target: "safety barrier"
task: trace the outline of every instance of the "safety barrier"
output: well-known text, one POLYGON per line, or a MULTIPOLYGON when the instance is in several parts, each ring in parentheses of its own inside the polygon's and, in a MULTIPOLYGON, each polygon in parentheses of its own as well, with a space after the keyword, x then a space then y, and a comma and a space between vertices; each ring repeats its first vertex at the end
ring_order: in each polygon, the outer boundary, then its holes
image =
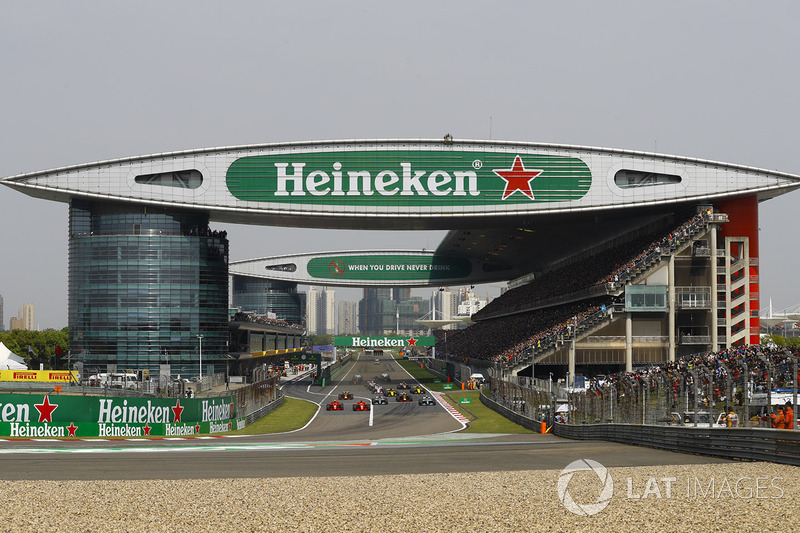
POLYGON ((552 431, 557 436, 573 439, 587 439, 608 441, 731 459, 765 461, 800 466, 800 432, 789 430, 749 428, 704 428, 622 424, 600 424, 588 425, 554 424, 552 431))
POLYGON ((257 420, 268 414, 283 404, 286 399, 281 390, 277 391, 278 397, 274 400, 251 412, 246 415, 247 424, 251 424, 257 420))
MULTIPOLYGON (((659 406, 658 395, 647 396, 648 400, 628 404, 631 395, 621 401, 617 395, 597 395, 582 393, 569 394, 569 403, 561 404, 565 416, 575 423, 554 423, 551 432, 563 438, 600 440, 731 459, 765 461, 800 466, 800 431, 751 427, 710 427, 711 419, 702 426, 694 427, 692 422, 676 422, 690 425, 656 425, 655 420, 661 421, 655 414, 658 409, 648 407, 642 411, 644 404, 659 406), (592 402, 593 395, 606 402, 592 402), (646 419, 644 423, 636 421, 637 416, 646 419), (630 421, 634 423, 622 423, 617 420, 630 421)), ((480 399, 483 404, 516 423, 537 432, 543 420, 551 424, 556 413, 555 394, 534 388, 527 388, 519 384, 491 378, 489 390, 484 389, 480 399)))
POLYGON ((541 422, 534 420, 514 411, 491 399, 482 392, 479 397, 482 404, 491 409, 515 423, 520 425, 530 430, 538 432, 541 426, 541 422))

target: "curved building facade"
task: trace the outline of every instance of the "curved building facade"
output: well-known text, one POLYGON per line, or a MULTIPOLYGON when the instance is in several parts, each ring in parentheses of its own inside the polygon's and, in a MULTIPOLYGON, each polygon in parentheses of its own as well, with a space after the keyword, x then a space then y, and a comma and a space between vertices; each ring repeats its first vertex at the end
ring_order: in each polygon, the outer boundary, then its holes
POLYGON ((227 351, 228 243, 225 233, 209 231, 207 214, 146 207, 138 205, 74 200, 69 209, 69 299, 68 321, 73 358, 89 366, 116 364, 119 369, 157 369, 159 364, 170 364, 173 374, 193 375, 199 369, 201 334, 203 366, 211 365, 224 370, 227 351))
POLYGON ((269 313, 274 313, 278 319, 284 320, 290 324, 304 324, 305 295, 297 292, 297 283, 285 281, 279 281, 240 275, 232 275, 232 306, 239 308, 245 312, 254 312, 259 315, 265 316, 269 313))

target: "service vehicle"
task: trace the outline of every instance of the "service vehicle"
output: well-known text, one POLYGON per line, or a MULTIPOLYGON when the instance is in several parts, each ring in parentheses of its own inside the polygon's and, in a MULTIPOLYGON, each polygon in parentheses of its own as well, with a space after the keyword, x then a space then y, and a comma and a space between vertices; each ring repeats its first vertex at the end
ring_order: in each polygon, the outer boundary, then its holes
POLYGON ((418 400, 419 405, 426 406, 431 406, 436 405, 436 401, 432 398, 429 396, 425 396, 421 398, 418 400))
POLYGON ((397 396, 396 399, 397 402, 410 402, 412 401, 411 396, 405 393, 402 393, 397 396))
POLYGON ((388 401, 386 397, 381 395, 376 395, 376 396, 372 398, 372 404, 375 405, 388 405, 388 401))
POLYGON ((340 399, 338 400, 344 400, 353 399, 353 394, 349 391, 343 391, 343 392, 339 394, 338 398, 340 399))
POLYGON ((359 401, 354 404, 353 405, 353 410, 356 411, 369 411, 371 406, 367 403, 363 401, 359 401))
POLYGON ((721 414, 715 422, 712 416, 708 411, 702 410, 697 412, 691 411, 684 411, 683 413, 671 412, 668 416, 667 425, 674 425, 695 427, 695 417, 697 421, 696 427, 725 427, 726 425, 721 414))
POLYGON ((122 389, 136 389, 140 388, 140 383, 137 374, 133 373, 101 373, 89 376, 84 382, 90 386, 101 387, 106 387, 122 389))
POLYGON ((480 373, 472 373, 470 376, 470 380, 474 380, 475 381, 479 384, 484 384, 486 381, 485 377, 480 373))
POLYGON ((343 406, 340 401, 334 400, 332 401, 326 406, 326 410, 330 411, 333 410, 343 410, 343 406))

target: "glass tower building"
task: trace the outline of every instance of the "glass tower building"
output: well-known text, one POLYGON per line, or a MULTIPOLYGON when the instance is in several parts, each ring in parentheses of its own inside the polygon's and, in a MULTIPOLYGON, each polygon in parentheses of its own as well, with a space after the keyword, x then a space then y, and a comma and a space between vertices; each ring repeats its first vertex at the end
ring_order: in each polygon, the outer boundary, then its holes
POLYGON ((208 226, 208 215, 201 212, 169 210, 135 204, 72 200, 69 212, 68 318, 72 359, 88 366, 117 365, 117 369, 158 370, 160 364, 171 364, 172 374, 197 375, 200 364, 200 342, 204 375, 212 364, 215 372, 224 372, 228 346, 228 243, 225 232, 211 231, 208 226))
POLYGON ((297 283, 293 282, 279 281, 241 275, 232 275, 232 306, 239 308, 244 312, 253 312, 258 315, 265 316, 269 313, 274 313, 278 319, 284 320, 290 324, 304 325, 305 305, 305 294, 297 292, 297 283))

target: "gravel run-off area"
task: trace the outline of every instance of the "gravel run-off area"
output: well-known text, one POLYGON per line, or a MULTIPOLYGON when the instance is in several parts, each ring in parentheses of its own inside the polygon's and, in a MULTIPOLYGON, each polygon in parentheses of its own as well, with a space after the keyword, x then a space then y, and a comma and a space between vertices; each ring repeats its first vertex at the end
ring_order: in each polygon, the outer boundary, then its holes
POLYGON ((489 531, 647 531, 794 531, 798 520, 797 491, 800 487, 800 468, 764 463, 728 463, 705 465, 609 468, 614 492, 604 509, 586 517, 568 511, 558 494, 571 499, 573 510, 595 512, 605 486, 596 471, 582 470, 565 479, 561 470, 337 477, 313 477, 150 481, 3 481, 0 531, 64 532, 129 531, 167 532, 244 531, 370 532, 489 531))

